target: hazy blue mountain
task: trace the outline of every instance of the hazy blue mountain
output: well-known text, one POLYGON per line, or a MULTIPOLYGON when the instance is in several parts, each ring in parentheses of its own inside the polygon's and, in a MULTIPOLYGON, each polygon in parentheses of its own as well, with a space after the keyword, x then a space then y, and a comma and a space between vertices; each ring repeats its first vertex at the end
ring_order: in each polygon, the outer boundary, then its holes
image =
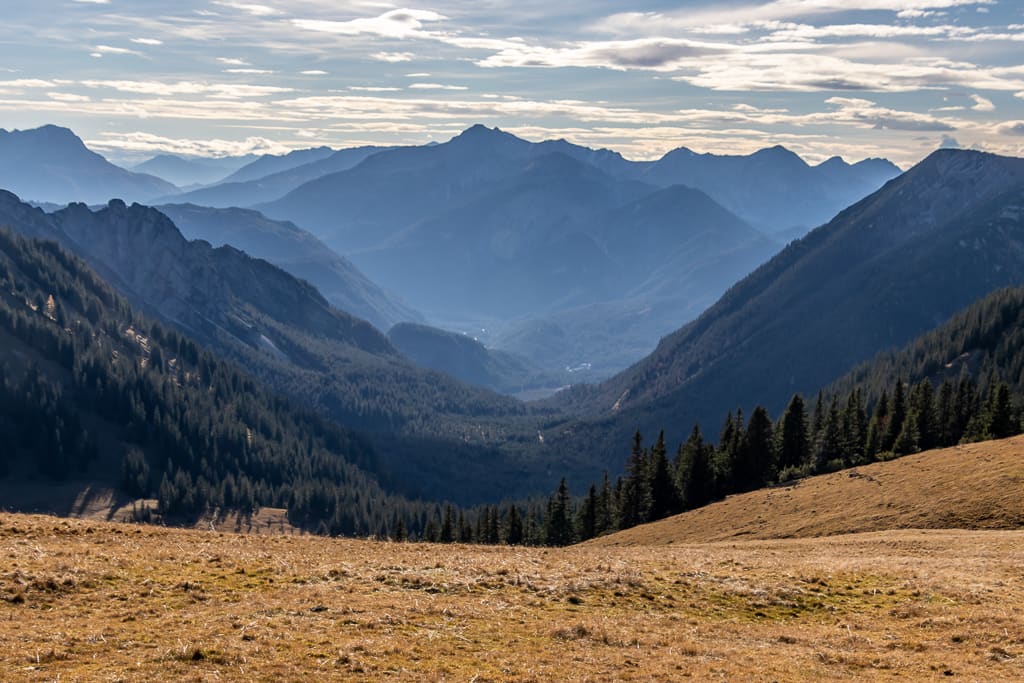
POLYGON ((520 171, 531 144, 504 132, 475 125, 446 143, 436 145, 393 149, 374 154, 354 168, 322 176, 300 186, 279 199, 256 207, 271 218, 292 220, 315 234, 341 253, 382 246, 388 239, 412 226, 477 199, 476 193, 490 190, 493 184, 506 179, 520 171))
POLYGON ((130 168, 133 172, 144 173, 159 177, 179 187, 210 184, 219 181, 253 159, 251 155, 240 157, 211 158, 193 157, 184 157, 171 154, 160 154, 130 168))
POLYGON ((140 201, 177 191, 175 186, 155 176, 131 172, 114 165, 98 154, 89 150, 82 141, 69 129, 48 125, 36 129, 7 131, 0 128, 0 186, 30 200, 63 204, 74 201, 90 203, 105 203, 112 198, 140 201))
POLYGON ((699 191, 678 187, 662 189, 626 177, 631 163, 606 150, 591 150, 558 140, 533 144, 496 129, 474 126, 444 144, 379 152, 349 171, 323 176, 262 207, 271 215, 288 216, 352 259, 371 279, 398 293, 433 320, 461 329, 460 321, 475 321, 493 330, 487 344, 527 356, 551 370, 588 364, 606 376, 649 352, 659 338, 700 313, 732 284, 774 253, 778 246, 699 191))
POLYGON ((649 190, 638 183, 617 181, 599 170, 558 153, 522 160, 506 159, 503 164, 491 163, 486 168, 500 175, 447 210, 436 208, 435 215, 395 233, 375 248, 354 252, 353 258, 376 282, 407 295, 415 307, 444 316, 467 314, 503 317, 533 315, 573 305, 601 301, 616 295, 616 260, 588 232, 587 226, 596 216, 649 190))
POLYGON ((289 222, 272 221, 256 211, 236 208, 217 209, 186 204, 172 204, 155 207, 172 219, 185 238, 206 240, 215 246, 231 245, 255 257, 265 259, 295 276, 313 284, 332 305, 357 317, 365 319, 384 332, 400 321, 422 321, 422 316, 371 281, 350 262, 333 251, 310 233, 289 222))
POLYGON ((471 336, 414 323, 401 323, 388 330, 388 339, 402 353, 419 366, 443 372, 465 382, 507 394, 521 394, 531 390, 556 388, 567 381, 567 375, 555 375, 545 372, 525 358, 506 352, 488 348, 471 336))
MULTIPOLYGON (((355 166, 371 155, 388 148, 368 146, 339 150, 324 158, 247 181, 224 181, 214 186, 195 190, 163 199, 177 203, 189 203, 220 208, 233 207, 246 207, 280 198, 292 190, 310 181, 325 175, 349 169, 355 166)), ((265 163, 258 168, 268 168, 265 163)))
POLYGON ((530 317, 507 326, 491 341, 495 346, 532 358, 544 359, 547 366, 577 368, 576 382, 605 377, 649 353, 659 339, 700 314, 737 281, 755 269, 778 250, 775 243, 699 191, 677 185, 648 195, 590 220, 587 230, 611 263, 606 272, 609 292, 601 301, 563 308, 554 313, 530 317))
POLYGON ((473 503, 497 499, 513 490, 519 496, 550 487, 550 476, 541 464, 524 465, 516 448, 498 449, 498 445, 536 439, 535 423, 549 411, 529 409, 520 402, 412 364, 371 324, 332 307, 312 286, 269 263, 228 246, 215 248, 203 240, 187 241, 166 215, 152 208, 115 201, 96 212, 78 203, 50 215, 24 204, 13 194, 0 191, 0 225, 24 234, 55 239, 82 257, 140 310, 170 323, 221 357, 233 361, 271 387, 349 427, 367 432, 379 450, 374 473, 392 488, 413 496, 473 503))
POLYGON ((247 182, 292 169, 310 163, 322 160, 334 154, 335 150, 325 146, 296 150, 280 155, 263 155, 238 169, 233 173, 223 178, 222 182, 247 182))
POLYGON ((900 345, 946 320, 951 314, 997 288, 1024 282, 1024 160, 962 150, 939 150, 877 192, 839 214, 833 221, 795 242, 735 286, 699 318, 662 340, 653 354, 598 387, 570 392, 561 399, 564 405, 600 419, 604 433, 593 437, 602 442, 624 439, 638 426, 648 434, 664 427, 673 430, 672 439, 683 439, 695 419, 712 432, 729 409, 761 403, 778 415, 792 392, 810 393, 881 350, 900 345))
POLYGON ((794 153, 781 146, 774 146, 746 156, 699 154, 685 148, 673 150, 654 163, 638 166, 631 176, 659 186, 681 184, 701 190, 754 226, 770 234, 781 233, 792 234, 795 230, 806 231, 828 221, 844 208, 881 187, 884 183, 900 174, 900 169, 886 160, 870 159, 851 165, 836 156, 817 166, 810 166, 794 153))

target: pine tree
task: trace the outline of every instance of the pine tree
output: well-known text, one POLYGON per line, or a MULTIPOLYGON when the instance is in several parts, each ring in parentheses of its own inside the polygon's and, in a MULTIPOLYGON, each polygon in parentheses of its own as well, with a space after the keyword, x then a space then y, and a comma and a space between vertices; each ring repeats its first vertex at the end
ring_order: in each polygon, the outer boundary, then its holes
POLYGON ((505 540, 508 545, 522 545, 525 540, 525 531, 523 521, 518 506, 512 504, 509 508, 507 515, 505 540))
POLYGON ((444 543, 454 543, 457 531, 456 526, 454 508, 450 504, 446 506, 443 519, 440 527, 439 542, 444 543))
POLYGON ((808 464, 810 459, 810 446, 805 402, 800 394, 795 394, 789 403, 780 423, 779 438, 779 470, 784 471, 788 469, 796 470, 808 464))
POLYGON ((606 470, 603 475, 603 479, 598 501, 598 505, 595 526, 595 535, 599 535, 614 530, 615 526, 615 510, 617 510, 617 502, 614 497, 614 492, 610 482, 609 474, 606 470))
POLYGON ((737 467, 734 473, 735 491, 740 492, 757 489, 774 480, 777 470, 774 446, 774 435, 772 422, 766 410, 761 406, 756 406, 752 414, 737 452, 737 467))
POLYGON ((566 481, 562 478, 557 491, 549 502, 545 528, 544 543, 551 546, 565 546, 574 542, 574 534, 571 519, 570 498, 566 481))
POLYGON ((888 429, 890 407, 887 392, 883 389, 874 409, 873 414, 869 423, 865 449, 865 456, 868 461, 874 461, 882 450, 882 446, 888 429))
POLYGON ((577 521, 577 535, 581 541, 584 541, 593 538, 597 535, 598 500, 597 486, 592 483, 587 495, 578 512, 577 521))
POLYGON ((677 458, 677 484, 682 500, 683 509, 693 509, 705 505, 714 499, 715 491, 714 471, 712 466, 713 448, 704 441, 699 425, 695 425, 686 443, 681 446, 677 458))
POLYGON ((676 514, 681 511, 680 501, 668 461, 663 430, 659 435, 656 443, 651 452, 649 481, 651 501, 647 521, 652 521, 676 514))
POLYGON ((891 412, 886 431, 881 444, 881 451, 894 451, 896 442, 903 429, 908 410, 905 387, 902 380, 898 379, 895 386, 890 411, 891 412))
POLYGON ((651 493, 649 479, 649 453, 642 445, 642 437, 640 432, 636 431, 633 438, 633 445, 626 466, 626 475, 623 483, 618 520, 619 529, 626 529, 648 521, 651 505, 651 493))

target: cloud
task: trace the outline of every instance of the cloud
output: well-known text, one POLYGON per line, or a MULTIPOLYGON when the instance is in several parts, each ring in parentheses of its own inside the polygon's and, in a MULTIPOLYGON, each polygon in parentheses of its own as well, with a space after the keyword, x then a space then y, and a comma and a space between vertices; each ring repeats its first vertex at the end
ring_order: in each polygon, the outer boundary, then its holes
POLYGON ((999 124, 996 128, 996 132, 1001 135, 1024 136, 1024 121, 1009 121, 999 124))
POLYGON ((507 46, 496 53, 477 62, 480 67, 601 67, 616 70, 638 69, 658 71, 674 71, 692 62, 723 54, 731 49, 727 46, 681 39, 667 39, 653 38, 624 41, 600 41, 579 43, 569 47, 556 48, 522 45, 507 46))
POLYGON ((93 49, 93 54, 105 55, 109 54, 114 55, 130 55, 141 56, 141 53, 135 50, 102 44, 100 45, 96 45, 93 49))
POLYGON ((962 146, 957 139, 947 134, 941 136, 941 141, 939 147, 945 149, 949 149, 951 148, 955 149, 963 147, 962 146))
POLYGON ((277 73, 273 70, 251 68, 233 68, 224 70, 225 73, 238 74, 263 75, 272 74, 277 73))
POLYGON ((162 82, 154 81, 104 80, 85 80, 80 83, 87 88, 106 88, 128 93, 168 97, 187 95, 199 95, 217 98, 231 99, 242 98, 255 98, 290 92, 292 88, 273 86, 261 86, 245 84, 211 83, 192 81, 162 82))
POLYGON ((406 86, 410 89, 419 90, 439 90, 462 91, 468 90, 468 87, 464 86, 442 84, 425 82, 417 82, 406 86))
POLYGON ((404 8, 389 11, 374 17, 358 18, 346 21, 335 21, 315 19, 293 19, 292 24, 306 30, 349 36, 368 34, 389 38, 404 39, 423 35, 424 24, 441 21, 448 18, 438 12, 404 8))
POLYGON ((976 103, 971 108, 972 110, 982 112, 990 112, 995 110, 995 105, 989 100, 977 94, 973 94, 969 97, 976 103))
POLYGON ((415 56, 413 53, 405 52, 386 52, 382 51, 369 55, 371 59, 392 63, 408 62, 413 60, 415 56))
POLYGON ((241 156, 248 154, 279 154, 289 151, 287 147, 263 137, 249 137, 242 140, 169 138, 144 132, 118 133, 104 132, 100 138, 88 140, 87 144, 90 148, 102 151, 116 150, 127 152, 158 152, 193 156, 210 157, 241 156))
POLYGON ((328 75, 328 71, 318 70, 305 70, 300 72, 302 74, 300 75, 317 76, 328 75))
POLYGON ((151 46, 158 46, 163 44, 163 41, 161 40, 149 38, 133 38, 129 41, 136 44, 151 46))
POLYGON ((402 89, 395 87, 373 86, 349 86, 347 90, 359 92, 396 92, 402 89))
POLYGON ((20 89, 27 88, 54 88, 58 84, 54 81, 39 79, 14 79, 10 80, 0 81, 0 88, 8 89, 9 88, 16 88, 20 89))
POLYGON ((226 65, 237 66, 248 66, 250 63, 242 59, 236 58, 230 58, 218 57, 217 60, 219 62, 226 65))
POLYGON ((215 4, 244 12, 257 17, 264 17, 282 14, 282 12, 266 5, 240 2, 235 2, 225 0, 216 2, 215 4))

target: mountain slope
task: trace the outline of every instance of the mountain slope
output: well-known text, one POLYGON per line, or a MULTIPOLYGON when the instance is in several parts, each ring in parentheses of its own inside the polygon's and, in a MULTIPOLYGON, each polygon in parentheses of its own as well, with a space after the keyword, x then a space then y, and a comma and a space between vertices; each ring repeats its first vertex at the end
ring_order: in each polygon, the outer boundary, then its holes
MULTIPOLYGON (((214 186, 195 190, 163 199, 163 201, 178 203, 190 203, 218 208, 237 207, 247 207, 277 199, 303 184, 325 175, 346 170, 355 166, 371 155, 389 148, 367 146, 339 150, 326 157, 248 180, 236 180, 226 179, 214 186)), ((259 165, 243 176, 282 166, 280 160, 273 164, 266 163, 259 165)), ((311 157, 307 155, 292 161, 311 157)))
POLYGON ((261 385, 181 335, 135 313, 128 303, 79 260, 52 242, 26 240, 0 228, 0 434, 6 447, 0 451, 0 478, 11 482, 77 480, 87 484, 119 488, 127 497, 156 498, 161 514, 173 520, 217 508, 250 512, 257 506, 288 506, 292 523, 342 533, 373 533, 410 504, 386 493, 360 467, 373 464, 376 456, 364 440, 267 392, 261 385), (313 491, 322 505, 308 503, 313 491))
POLYGON ((31 234, 46 234, 73 249, 141 309, 175 325, 224 358, 235 361, 272 388, 352 428, 370 433, 379 455, 376 474, 386 485, 414 497, 446 498, 470 504, 496 499, 514 490, 526 495, 551 484, 545 463, 523 461, 516 446, 524 431, 535 439, 534 423, 546 412, 529 409, 520 402, 416 366, 400 355, 383 335, 366 322, 332 308, 314 288, 270 264, 229 247, 212 248, 206 241, 187 242, 167 217, 152 208, 115 202, 95 213, 79 204, 49 215, 20 203, 12 194, 0 192, 0 224, 31 234), (511 442, 512 447, 499 451, 496 446, 511 442))
POLYGON ((233 173, 223 178, 222 183, 245 182, 254 180, 293 169, 297 167, 325 159, 336 152, 329 147, 320 145, 320 147, 297 150, 292 151, 282 155, 264 155, 239 168, 233 173))
POLYGON ((203 239, 215 246, 228 244, 251 255, 271 262, 295 276, 306 280, 316 287, 332 305, 357 317, 365 319, 384 332, 399 322, 422 320, 419 314, 393 297, 371 281, 346 259, 338 255, 311 234, 289 222, 272 221, 255 211, 235 208, 215 209, 186 204, 171 204, 156 207, 170 218, 187 239, 203 239))
POLYGON ((785 147, 775 146, 744 156, 697 154, 683 147, 670 152, 660 159, 634 172, 634 177, 659 186, 681 184, 701 190, 753 225, 771 234, 782 233, 801 227, 804 232, 829 220, 839 211, 877 189, 900 173, 899 169, 886 160, 870 159, 851 165, 836 156, 813 168, 785 147))
POLYGON ((144 173, 159 177, 179 187, 208 184, 219 181, 245 163, 251 157, 197 158, 193 157, 187 158, 171 154, 161 154, 132 167, 131 170, 138 173, 144 173))
POLYGON ((35 129, 7 131, 0 128, 0 186, 31 200, 63 204, 74 201, 93 203, 104 203, 112 198, 122 198, 131 201, 143 200, 177 191, 173 185, 154 176, 130 172, 112 164, 98 154, 89 150, 79 138, 68 129, 49 125, 35 129))
POLYGON ((639 545, 643 546, 777 538, 796 538, 903 529, 1020 529, 1024 524, 1024 497, 1019 495, 1019 483, 1024 476, 1024 435, 1008 439, 956 446, 801 480, 797 484, 736 495, 696 510, 592 540, 587 544, 606 547, 639 545))
POLYGON ((416 307, 445 316, 468 315, 506 317, 544 312, 569 305, 601 301, 612 295, 616 265, 585 228, 591 218, 643 193, 648 188, 618 181, 562 154, 555 153, 519 162, 507 158, 500 168, 508 175, 495 179, 462 200, 453 200, 453 208, 435 207, 437 213, 391 235, 382 244, 353 254, 353 259, 374 279, 397 291, 407 292, 416 307))
POLYGON ((958 150, 943 150, 934 154, 878 192, 841 213, 832 222, 791 245, 731 289, 697 320, 662 340, 655 352, 628 370, 596 388, 571 393, 562 400, 597 418, 623 442, 638 425, 648 434, 671 424, 683 431, 696 420, 711 430, 729 409, 758 402, 777 415, 792 392, 811 393, 880 350, 903 343, 946 320, 953 313, 999 287, 1024 283, 1024 160, 958 150))

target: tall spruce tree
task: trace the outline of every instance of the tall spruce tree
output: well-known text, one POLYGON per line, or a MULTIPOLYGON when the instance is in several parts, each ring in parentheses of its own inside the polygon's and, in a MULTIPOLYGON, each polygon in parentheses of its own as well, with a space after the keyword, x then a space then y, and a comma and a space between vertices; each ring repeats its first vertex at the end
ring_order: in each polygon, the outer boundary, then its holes
POLYGON ((810 444, 808 430, 808 421, 804 399, 800 394, 795 394, 790 401, 780 423, 779 436, 779 469, 783 471, 789 469, 798 469, 809 463, 810 457, 810 444))

